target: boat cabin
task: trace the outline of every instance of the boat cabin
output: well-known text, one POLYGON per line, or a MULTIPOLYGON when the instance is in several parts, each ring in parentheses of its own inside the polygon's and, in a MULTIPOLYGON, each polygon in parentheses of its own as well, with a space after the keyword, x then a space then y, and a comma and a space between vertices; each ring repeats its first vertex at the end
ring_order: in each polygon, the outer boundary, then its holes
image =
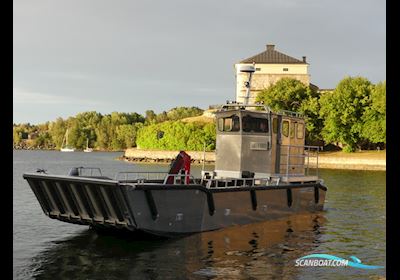
POLYGON ((292 176, 304 176, 304 163, 305 125, 304 118, 298 113, 286 111, 280 112, 272 112, 268 106, 260 104, 248 105, 235 103, 224 105, 216 114, 217 127, 216 146, 215 178, 262 178, 281 175, 292 176))

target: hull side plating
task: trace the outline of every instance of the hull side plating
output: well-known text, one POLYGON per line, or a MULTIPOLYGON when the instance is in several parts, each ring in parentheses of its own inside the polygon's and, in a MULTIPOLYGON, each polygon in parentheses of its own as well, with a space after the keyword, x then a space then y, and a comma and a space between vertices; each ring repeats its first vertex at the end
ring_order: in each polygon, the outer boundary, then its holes
POLYGON ((122 184, 117 181, 111 180, 64 176, 54 176, 43 174, 25 174, 23 178, 27 179, 45 214, 51 218, 75 224, 90 225, 96 228, 105 228, 126 229, 132 231, 138 230, 161 236, 169 236, 209 231, 231 226, 253 223, 280 218, 295 213, 313 212, 322 210, 325 198, 326 187, 318 183, 299 185, 290 185, 263 187, 246 187, 233 189, 221 188, 206 188, 200 185, 144 185, 122 184))

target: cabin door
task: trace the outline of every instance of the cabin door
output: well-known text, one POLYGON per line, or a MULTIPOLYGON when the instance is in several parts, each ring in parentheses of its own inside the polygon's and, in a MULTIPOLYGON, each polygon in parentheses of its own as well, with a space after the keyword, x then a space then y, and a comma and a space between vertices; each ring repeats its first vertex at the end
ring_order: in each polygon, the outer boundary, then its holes
POLYGON ((276 116, 273 122, 274 141, 276 147, 275 152, 275 174, 284 174, 288 173, 291 174, 298 173, 299 164, 302 159, 298 156, 302 153, 299 153, 299 147, 296 147, 297 144, 295 136, 295 131, 297 123, 290 119, 286 118, 282 118, 282 116, 276 116))
POLYGON ((293 160, 290 156, 291 152, 291 135, 290 135, 292 132, 290 128, 292 123, 289 119, 285 118, 281 120, 280 130, 281 128, 280 135, 280 140, 279 144, 280 150, 280 173, 282 174, 291 173, 291 165, 293 164, 293 160))

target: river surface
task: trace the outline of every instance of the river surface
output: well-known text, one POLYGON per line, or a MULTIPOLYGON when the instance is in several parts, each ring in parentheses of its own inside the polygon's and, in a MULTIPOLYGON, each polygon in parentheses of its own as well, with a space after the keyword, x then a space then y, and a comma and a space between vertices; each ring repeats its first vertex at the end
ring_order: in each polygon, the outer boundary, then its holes
MULTIPOLYGON (((134 164, 116 160, 123 153, 84 152, 63 153, 55 151, 13 151, 13 279, 232 279, 385 279, 386 268, 367 270, 350 267, 296 267, 296 259, 309 254, 330 254, 349 260, 349 256, 355 256, 367 265, 386 266, 386 171, 378 171, 320 170, 320 174, 328 188, 325 210, 317 214, 295 215, 283 219, 243 226, 238 226, 176 239, 135 240, 125 237, 99 235, 86 227, 62 222, 48 218, 43 212, 28 184, 22 177, 23 172, 33 172, 38 168, 46 169, 48 173, 59 174, 66 174, 71 167, 80 166, 99 167, 105 176, 113 177, 119 171, 167 171, 168 165, 134 164)), ((197 177, 200 173, 201 166, 192 166, 192 171, 197 177)))

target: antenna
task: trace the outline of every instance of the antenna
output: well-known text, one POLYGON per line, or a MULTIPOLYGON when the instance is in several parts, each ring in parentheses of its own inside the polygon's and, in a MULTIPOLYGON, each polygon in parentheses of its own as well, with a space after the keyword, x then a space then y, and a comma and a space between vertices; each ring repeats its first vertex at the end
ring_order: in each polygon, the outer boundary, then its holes
POLYGON ((203 155, 202 170, 202 174, 204 173, 205 165, 205 157, 206 147, 206 143, 204 140, 203 147, 203 155))
POLYGON ((241 72, 245 73, 249 73, 249 76, 248 81, 247 81, 244 83, 246 88, 246 94, 245 98, 244 103, 246 106, 248 104, 248 100, 250 96, 250 92, 251 82, 252 76, 255 71, 255 64, 253 61, 253 65, 245 65, 240 67, 239 70, 241 72))

